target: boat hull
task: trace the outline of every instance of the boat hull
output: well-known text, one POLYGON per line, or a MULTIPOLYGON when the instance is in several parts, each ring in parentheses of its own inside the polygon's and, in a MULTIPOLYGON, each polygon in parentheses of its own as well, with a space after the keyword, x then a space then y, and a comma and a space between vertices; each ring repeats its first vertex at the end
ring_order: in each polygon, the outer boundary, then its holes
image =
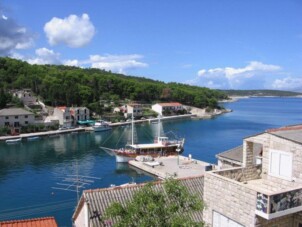
POLYGON ((116 155, 116 162, 119 163, 126 163, 130 161, 130 160, 134 160, 135 158, 136 157, 132 157, 124 156, 116 154, 115 157, 116 155))
POLYGON ((93 127, 94 132, 98 132, 107 131, 113 129, 110 127, 93 127))
POLYGON ((18 143, 21 142, 21 138, 17 138, 19 139, 12 139, 6 140, 6 143, 10 144, 14 143, 18 143))

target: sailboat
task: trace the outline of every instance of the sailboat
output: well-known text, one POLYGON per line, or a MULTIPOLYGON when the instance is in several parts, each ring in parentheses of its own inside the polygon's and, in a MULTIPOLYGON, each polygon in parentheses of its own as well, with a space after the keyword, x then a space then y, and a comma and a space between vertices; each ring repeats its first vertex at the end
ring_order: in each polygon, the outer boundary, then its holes
MULTIPOLYGON (((116 162, 120 163, 121 162, 127 162, 134 159, 138 156, 148 156, 155 157, 164 156, 177 155, 182 153, 184 149, 184 138, 181 139, 171 140, 167 137, 163 136, 160 136, 160 124, 158 124, 158 136, 153 143, 148 144, 144 144, 134 143, 134 119, 132 115, 131 130, 131 144, 127 144, 124 148, 115 149, 111 149, 102 147, 104 149, 110 150, 116 157, 116 162)), ((160 123, 160 115, 158 118, 158 123, 160 123)))

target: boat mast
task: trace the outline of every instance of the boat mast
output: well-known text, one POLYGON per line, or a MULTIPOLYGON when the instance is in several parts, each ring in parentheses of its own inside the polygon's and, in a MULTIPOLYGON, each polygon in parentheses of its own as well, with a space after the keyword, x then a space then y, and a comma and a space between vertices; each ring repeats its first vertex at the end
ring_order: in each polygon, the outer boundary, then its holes
POLYGON ((132 141, 131 139, 132 144, 130 145, 134 145, 134 116, 132 112, 132 115, 131 127, 132 141))
POLYGON ((159 141, 160 133, 160 119, 161 115, 159 113, 158 118, 158 139, 159 141))

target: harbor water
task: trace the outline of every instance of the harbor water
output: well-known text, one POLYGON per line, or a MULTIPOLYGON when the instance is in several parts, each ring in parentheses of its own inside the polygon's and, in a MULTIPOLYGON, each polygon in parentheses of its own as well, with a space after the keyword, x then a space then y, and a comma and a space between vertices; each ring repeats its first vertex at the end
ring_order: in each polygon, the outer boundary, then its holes
MULTIPOLYGON (((14 144, 8 144, 0 141, 0 220, 20 219, 47 216, 55 216, 59 226, 72 226, 71 218, 77 202, 77 193, 69 190, 59 190, 54 188, 65 188, 75 176, 89 176, 91 181, 79 190, 109 187, 111 184, 118 185, 133 181, 137 183, 155 180, 152 176, 149 176, 142 172, 131 169, 127 164, 116 164, 115 158, 98 147, 102 146, 114 148, 122 147, 127 143, 130 131, 129 126, 115 128, 110 132, 66 134, 55 137, 45 137, 38 140, 30 141, 14 144)), ((177 120, 161 122, 161 131, 171 136, 175 135, 186 138, 184 156, 191 154, 193 158, 212 163, 216 162, 215 154, 219 153, 242 144, 242 140, 247 136, 262 132, 266 129, 302 123, 302 98, 277 98, 255 98, 241 99, 236 102, 222 104, 234 111, 211 119, 203 120, 177 120)), ((157 133, 158 124, 145 124, 136 125, 137 138, 140 143, 152 142, 157 133)))

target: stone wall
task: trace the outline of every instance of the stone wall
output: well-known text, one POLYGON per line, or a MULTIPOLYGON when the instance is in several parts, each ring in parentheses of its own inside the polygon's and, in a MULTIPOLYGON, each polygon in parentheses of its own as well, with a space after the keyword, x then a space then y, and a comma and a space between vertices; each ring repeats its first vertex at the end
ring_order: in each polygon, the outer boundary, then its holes
POLYGON ((254 226, 255 220, 256 198, 256 192, 250 189, 245 187, 240 183, 220 176, 214 173, 207 172, 204 179, 204 201, 206 205, 206 208, 204 212, 204 220, 210 227, 212 224, 212 219, 213 211, 216 211, 233 220, 247 227, 250 226, 254 226))

